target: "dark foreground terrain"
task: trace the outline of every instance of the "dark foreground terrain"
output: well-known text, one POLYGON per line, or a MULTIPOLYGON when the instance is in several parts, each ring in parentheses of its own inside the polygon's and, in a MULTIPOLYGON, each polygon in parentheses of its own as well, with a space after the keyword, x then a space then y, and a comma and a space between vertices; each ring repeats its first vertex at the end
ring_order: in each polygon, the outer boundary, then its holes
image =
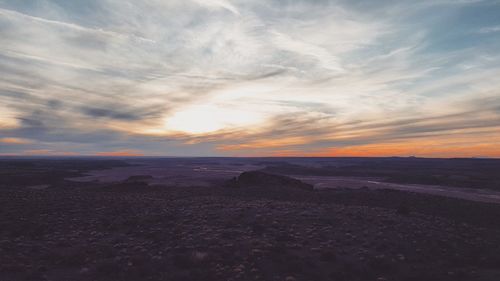
MULTIPOLYGON (((500 280, 500 205, 484 203, 399 191, 363 188, 359 189, 312 190, 309 186, 285 177, 266 174, 250 174, 210 187, 165 187, 148 185, 149 176, 136 176, 123 181, 108 183, 67 181, 65 177, 86 174, 88 163, 58 164, 45 169, 38 165, 17 167, 45 179, 52 175, 50 184, 18 177, 11 185, 7 179, 0 183, 0 280, 250 280, 479 280, 500 280)), ((104 168, 128 165, 122 162, 97 162, 104 168)), ((4 170, 4 178, 14 178, 14 172, 4 170)))

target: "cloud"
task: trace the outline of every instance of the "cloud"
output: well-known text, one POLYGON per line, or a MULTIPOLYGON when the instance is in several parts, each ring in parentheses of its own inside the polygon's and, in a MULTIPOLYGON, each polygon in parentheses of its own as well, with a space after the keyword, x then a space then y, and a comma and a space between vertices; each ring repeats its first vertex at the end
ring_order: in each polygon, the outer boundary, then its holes
POLYGON ((155 108, 128 108, 127 109, 128 105, 123 105, 123 106, 115 104, 111 104, 107 105, 101 105, 100 107, 90 106, 84 106, 80 107, 81 112, 85 115, 89 117, 96 118, 105 118, 122 121, 135 121, 147 118, 150 118, 158 114, 159 109, 155 108), (125 109, 111 109, 114 107, 125 107, 125 109))
POLYGON ((34 150, 25 150, 20 153, 20 155, 27 156, 78 156, 79 154, 75 152, 60 151, 56 151, 47 149, 36 149, 34 150))
POLYGON ((338 61, 338 59, 333 56, 325 49, 321 47, 303 42, 299 40, 295 40, 284 34, 277 32, 273 32, 273 42, 278 48, 283 50, 292 52, 302 56, 306 58, 312 58, 318 62, 321 66, 327 70, 330 70, 334 72, 343 72, 344 70, 338 61))
POLYGON ((230 1, 226 0, 196 0, 194 1, 200 5, 211 8, 222 8, 227 10, 237 15, 240 15, 240 12, 238 10, 230 1))
MULTIPOLYGON (((32 150, 71 151, 84 154, 135 149, 146 155, 247 155, 299 151, 310 152, 359 146, 375 148, 377 143, 403 143, 432 137, 438 144, 434 150, 445 149, 449 141, 442 137, 447 134, 470 143, 481 142, 493 135, 498 126, 498 77, 500 73, 499 38, 492 36, 500 24, 494 17, 483 17, 476 22, 468 12, 473 10, 484 14, 492 10, 493 1, 377 1, 266 1, 254 0, 168 1, 94 0, 72 3, 48 0, 38 5, 23 4, 18 1, 1 1, 0 7, 0 135, 4 138, 32 140, 32 150)), ((23 153, 19 146, 3 144, 4 153, 23 153)))
POLYGON ((28 139, 18 138, 13 138, 7 137, 5 138, 0 138, 0 143, 16 145, 21 145, 30 144, 34 142, 28 139))
POLYGON ((500 25, 498 26, 496 26, 484 27, 478 30, 480 31, 477 32, 485 34, 492 33, 500 32, 500 25))
MULTIPOLYGON (((255 153, 260 156, 273 151, 292 151, 296 154, 301 150, 305 155, 320 148, 324 150, 330 147, 349 147, 353 149, 357 147, 375 147, 379 144, 392 143, 391 147, 405 147, 407 143, 430 142, 434 141, 435 151, 444 143, 457 142, 462 143, 462 147, 473 147, 480 138, 483 144, 489 144, 490 152, 494 152, 494 144, 498 136, 497 132, 500 128, 500 115, 498 109, 499 99, 492 96, 481 99, 454 103, 455 112, 443 114, 437 110, 433 113, 427 112, 425 117, 416 117, 402 114, 397 120, 360 120, 344 122, 335 122, 331 116, 320 116, 294 115, 294 117, 286 117, 264 129, 256 133, 248 133, 240 132, 230 136, 224 140, 225 144, 218 146, 220 151, 233 151, 243 153, 255 153)), ((223 139, 220 135, 214 139, 223 139)))
POLYGON ((98 152, 94 154, 97 156, 101 156, 116 157, 127 157, 144 156, 144 154, 138 150, 121 150, 119 151, 102 152, 98 152))

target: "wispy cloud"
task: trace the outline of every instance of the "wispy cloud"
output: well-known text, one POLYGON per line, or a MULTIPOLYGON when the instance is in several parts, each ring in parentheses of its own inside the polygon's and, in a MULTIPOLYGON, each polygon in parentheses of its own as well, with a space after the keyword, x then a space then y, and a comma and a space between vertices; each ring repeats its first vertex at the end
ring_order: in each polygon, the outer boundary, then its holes
POLYGON ((53 154, 60 150, 83 154, 114 153, 154 155, 255 155, 324 153, 357 154, 381 146, 395 149, 417 141, 434 140, 432 153, 444 152, 453 138, 464 141, 456 150, 493 139, 499 126, 499 87, 500 65, 498 29, 500 22, 491 12, 500 7, 495 1, 378 1, 267 1, 253 0, 127 1, 117 0, 76 2, 72 5, 62 5, 57 1, 44 1, 39 6, 9 0, 0 2, 0 140, 1 153, 22 153, 29 150, 53 154), (475 13, 489 14, 478 21, 475 13))
POLYGON ((109 156, 118 157, 116 156, 122 157, 127 156, 125 157, 138 156, 143 156, 145 155, 141 152, 137 150, 119 150, 121 151, 102 152, 96 152, 95 155, 100 156, 109 156))
POLYGON ((16 145, 21 145, 30 144, 34 142, 28 139, 19 138, 15 138, 11 137, 12 138, 6 137, 8 138, 0 138, 0 143, 16 145))
POLYGON ((496 26, 484 27, 479 29, 479 33, 485 33, 483 34, 491 33, 500 32, 500 25, 496 26))
POLYGON ((240 15, 240 13, 236 7, 228 0, 195 0, 198 4, 206 7, 213 8, 220 8, 225 9, 237 15, 240 15))

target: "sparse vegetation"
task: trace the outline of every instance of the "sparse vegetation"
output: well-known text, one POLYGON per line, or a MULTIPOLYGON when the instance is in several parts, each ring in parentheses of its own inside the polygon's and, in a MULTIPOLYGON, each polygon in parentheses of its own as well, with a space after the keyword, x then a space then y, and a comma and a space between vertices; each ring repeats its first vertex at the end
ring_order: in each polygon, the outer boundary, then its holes
POLYGON ((52 187, 40 190, 17 186, 3 186, 0 191, 0 280, 191 280, 368 280, 446 280, 477 280, 492 281, 500 278, 500 227, 498 223, 500 205, 482 203, 390 190, 374 190, 369 188, 314 191, 294 187, 297 181, 267 175, 238 188, 224 186, 202 187, 153 187, 142 181, 148 179, 139 177, 137 182, 128 180, 107 184, 92 182, 70 188, 52 187), (278 179, 282 187, 274 188, 278 179))

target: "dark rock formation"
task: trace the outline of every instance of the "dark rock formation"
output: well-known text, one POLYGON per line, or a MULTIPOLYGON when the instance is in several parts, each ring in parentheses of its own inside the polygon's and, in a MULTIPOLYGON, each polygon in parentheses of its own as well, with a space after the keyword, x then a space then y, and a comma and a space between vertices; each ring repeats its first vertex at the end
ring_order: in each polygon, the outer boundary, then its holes
POLYGON ((227 182, 225 186, 232 187, 263 187, 276 188, 287 187, 298 188, 308 190, 314 190, 313 185, 305 183, 297 179, 281 175, 271 174, 259 171, 249 171, 243 173, 227 182))

